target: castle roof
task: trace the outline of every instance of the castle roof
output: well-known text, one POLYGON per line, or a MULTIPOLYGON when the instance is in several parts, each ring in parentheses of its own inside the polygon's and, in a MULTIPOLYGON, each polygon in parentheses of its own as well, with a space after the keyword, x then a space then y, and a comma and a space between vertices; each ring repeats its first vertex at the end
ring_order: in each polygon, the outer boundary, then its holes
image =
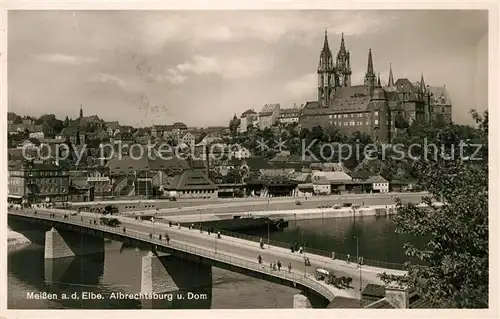
POLYGON ((260 115, 270 115, 275 109, 280 107, 280 104, 278 103, 274 104, 265 104, 262 109, 260 113, 260 115))
POLYGON ((246 110, 246 111, 242 113, 241 117, 243 118, 249 115, 256 114, 257 114, 253 109, 250 109, 246 110))
POLYGON ((446 87, 441 87, 429 86, 429 90, 433 97, 432 96, 432 100, 435 104, 444 105, 452 105, 451 100, 449 95, 446 89, 446 87))
POLYGON ((342 113, 353 112, 351 113, 359 112, 363 112, 367 110, 370 102, 370 97, 365 94, 365 85, 357 85, 359 86, 344 87, 338 88, 330 103, 329 107, 325 108, 321 107, 318 102, 308 102, 304 108, 303 113, 305 115, 314 115, 327 114, 342 113))

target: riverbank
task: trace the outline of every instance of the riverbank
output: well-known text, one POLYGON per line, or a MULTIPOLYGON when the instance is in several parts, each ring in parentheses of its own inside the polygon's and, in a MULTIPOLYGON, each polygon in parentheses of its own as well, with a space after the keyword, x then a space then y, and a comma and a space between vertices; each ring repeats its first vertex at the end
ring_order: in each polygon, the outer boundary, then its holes
MULTIPOLYGON (((159 214, 158 218, 171 221, 175 223, 200 222, 204 222, 240 218, 260 218, 267 217, 273 219, 282 219, 286 221, 292 221, 312 219, 339 218, 355 217, 378 216, 383 216, 392 215, 396 213, 395 205, 375 205, 356 208, 350 207, 332 208, 334 207, 305 209, 283 210, 271 210, 255 211, 239 212, 215 214, 183 214, 179 211, 177 215, 163 216, 159 214)), ((417 205, 423 208, 428 207, 424 204, 417 205)), ((443 205, 440 203, 434 203, 438 206, 443 205)))
POLYGON ((7 238, 8 244, 8 249, 26 245, 31 243, 31 241, 25 237, 25 236, 20 233, 8 229, 8 234, 7 238))
POLYGON ((296 210, 317 208, 327 206, 349 204, 362 206, 369 205, 390 205, 394 203, 395 198, 399 198, 405 202, 419 203, 429 193, 378 193, 374 194, 352 194, 303 197, 249 198, 219 199, 191 200, 180 200, 176 201, 154 200, 132 201, 110 201, 102 202, 98 201, 87 203, 72 203, 69 209, 76 209, 82 206, 84 211, 91 211, 102 210, 109 205, 118 208, 119 213, 132 215, 139 214, 160 214, 165 216, 185 214, 185 215, 196 214, 201 214, 242 213, 252 211, 261 211, 296 210))

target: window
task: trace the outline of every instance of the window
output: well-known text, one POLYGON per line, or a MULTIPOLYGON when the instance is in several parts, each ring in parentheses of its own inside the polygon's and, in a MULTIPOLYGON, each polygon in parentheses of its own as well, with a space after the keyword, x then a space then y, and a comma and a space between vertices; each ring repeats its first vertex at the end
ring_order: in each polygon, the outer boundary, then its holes
POLYGON ((344 114, 344 118, 347 118, 348 116, 348 114, 344 114))
POLYGON ((332 115, 329 115, 329 119, 332 119, 332 115))
POLYGON ((370 121, 366 121, 366 125, 370 125, 370 121))
POLYGON ((374 124, 377 125, 378 125, 378 120, 374 120, 374 124))
POLYGON ((377 116, 379 115, 377 110, 376 112, 375 110, 374 115, 377 116))

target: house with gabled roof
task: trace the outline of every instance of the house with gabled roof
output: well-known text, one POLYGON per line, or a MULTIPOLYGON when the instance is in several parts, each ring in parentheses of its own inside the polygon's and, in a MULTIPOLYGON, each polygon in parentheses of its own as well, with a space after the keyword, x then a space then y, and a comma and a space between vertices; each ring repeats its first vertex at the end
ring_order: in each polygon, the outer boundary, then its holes
POLYGON ((368 183, 372 185, 372 190, 373 192, 377 192, 384 193, 389 192, 389 182, 381 176, 379 175, 375 175, 366 180, 366 183, 368 183))
POLYGON ((164 193, 168 193, 169 197, 173 197, 181 199, 190 199, 199 198, 212 199, 218 197, 218 188, 205 174, 199 171, 190 169, 191 170, 186 170, 181 173, 171 177, 167 183, 163 188, 164 193))

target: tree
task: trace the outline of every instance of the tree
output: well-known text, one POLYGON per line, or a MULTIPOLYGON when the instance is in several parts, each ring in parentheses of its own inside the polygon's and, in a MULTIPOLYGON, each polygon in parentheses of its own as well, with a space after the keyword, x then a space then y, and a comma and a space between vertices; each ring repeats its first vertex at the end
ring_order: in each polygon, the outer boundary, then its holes
POLYGON ((15 120, 14 120, 13 124, 22 124, 22 117, 20 116, 16 116, 15 120))
MULTIPOLYGON (((442 157, 435 160, 417 161, 416 166, 418 184, 432 195, 424 201, 431 207, 426 210, 419 209, 413 204, 403 203, 397 199, 397 214, 394 219, 398 233, 429 238, 425 248, 418 248, 407 242, 404 247, 407 255, 419 261, 406 262, 408 274, 404 276, 389 275, 385 273, 378 276, 387 283, 393 282, 415 286, 421 295, 438 307, 455 308, 488 308, 488 159, 488 112, 481 116, 475 111, 471 112, 478 125, 474 131, 476 140, 482 142, 480 154, 481 159, 466 158, 476 150, 464 148, 465 156, 446 160, 442 157), (437 199, 445 204, 441 207, 437 207, 431 203, 437 199)), ((443 137, 444 147, 449 153, 458 141, 443 137)), ((442 130, 441 135, 447 135, 450 131, 442 130)))
POLYGON ((48 136, 52 136, 56 133, 58 133, 63 129, 64 125, 63 121, 57 119, 55 115, 53 114, 45 114, 36 119, 35 121, 35 125, 42 125, 42 128, 44 135, 48 136))
POLYGON ((395 119, 395 124, 394 124, 396 128, 401 129, 405 129, 409 127, 409 124, 407 120, 400 114, 396 114, 395 119))

